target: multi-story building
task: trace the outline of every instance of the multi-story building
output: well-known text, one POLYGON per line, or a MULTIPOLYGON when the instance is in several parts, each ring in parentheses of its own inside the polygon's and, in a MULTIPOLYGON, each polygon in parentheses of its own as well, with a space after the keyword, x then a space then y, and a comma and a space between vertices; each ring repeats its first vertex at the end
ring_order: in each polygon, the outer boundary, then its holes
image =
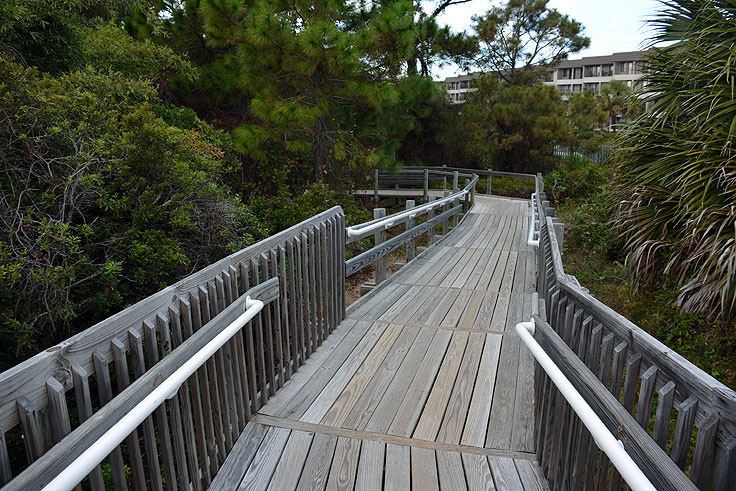
MULTIPOLYGON (((642 64, 646 52, 641 51, 615 53, 605 56, 584 57, 580 59, 566 60, 549 70, 545 82, 549 85, 553 85, 563 94, 563 98, 569 94, 583 92, 586 88, 598 93, 602 85, 613 80, 622 80, 633 90, 641 90, 642 64)), ((475 90, 472 86, 472 81, 482 76, 483 72, 475 72, 447 78, 442 82, 453 103, 462 103, 466 100, 468 92, 475 90)))
POLYGON ((602 85, 613 80, 622 80, 633 90, 641 90, 642 65, 646 52, 642 51, 635 51, 631 52, 623 52, 605 56, 584 57, 580 59, 564 60, 555 67, 549 70, 545 83, 556 87, 563 95, 582 92, 587 88, 598 93, 602 85))
POLYGON ((455 103, 462 103, 466 100, 468 92, 471 92, 478 89, 471 87, 471 82, 476 79, 482 76, 483 72, 474 72, 472 73, 446 78, 442 83, 445 89, 448 93, 452 102, 455 103))

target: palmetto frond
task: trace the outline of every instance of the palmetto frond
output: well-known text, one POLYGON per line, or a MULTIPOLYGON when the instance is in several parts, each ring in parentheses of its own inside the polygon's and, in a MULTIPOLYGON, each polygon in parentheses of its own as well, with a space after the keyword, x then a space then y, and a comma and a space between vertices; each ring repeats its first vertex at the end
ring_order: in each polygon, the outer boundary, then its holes
POLYGON ((736 0, 672 0, 664 2, 661 14, 654 22, 657 33, 653 41, 677 41, 670 46, 653 49, 645 69, 649 108, 622 136, 619 156, 619 191, 620 205, 617 221, 629 251, 628 264, 637 281, 648 280, 660 272, 668 273, 678 280, 681 287, 679 304, 686 311, 704 311, 717 315, 731 315, 736 309, 736 155, 735 148, 736 127, 736 0))

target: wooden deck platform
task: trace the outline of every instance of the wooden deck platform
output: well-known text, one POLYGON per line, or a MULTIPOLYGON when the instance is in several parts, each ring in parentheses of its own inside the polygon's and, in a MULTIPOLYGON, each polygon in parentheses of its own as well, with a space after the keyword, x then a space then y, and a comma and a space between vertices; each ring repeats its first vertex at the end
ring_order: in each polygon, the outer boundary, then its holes
POLYGON ((535 253, 527 248, 528 202, 478 196, 474 208, 457 228, 348 310, 347 318, 247 426, 212 485, 212 489, 416 489, 548 489, 534 458, 533 358, 519 343, 512 326, 531 316, 536 277, 535 253))

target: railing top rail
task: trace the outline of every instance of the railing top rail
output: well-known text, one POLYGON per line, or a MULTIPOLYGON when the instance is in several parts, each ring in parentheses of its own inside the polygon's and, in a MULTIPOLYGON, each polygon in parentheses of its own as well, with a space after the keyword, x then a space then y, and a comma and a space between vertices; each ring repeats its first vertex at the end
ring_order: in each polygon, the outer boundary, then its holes
POLYGON ((433 174, 441 176, 453 176, 456 170, 460 177, 469 177, 473 174, 484 176, 505 177, 524 179, 535 179, 538 177, 534 174, 500 171, 488 169, 475 169, 437 166, 432 166, 412 167, 402 167, 396 174, 389 171, 381 171, 380 176, 392 175, 399 176, 402 174, 422 174, 426 170, 433 174))
POLYGON ((468 194, 478 181, 477 174, 464 188, 455 193, 435 201, 431 201, 422 205, 403 211, 398 212, 382 218, 376 219, 346 228, 347 238, 347 242, 350 243, 369 236, 378 230, 384 230, 399 224, 408 217, 420 215, 463 197, 468 194))

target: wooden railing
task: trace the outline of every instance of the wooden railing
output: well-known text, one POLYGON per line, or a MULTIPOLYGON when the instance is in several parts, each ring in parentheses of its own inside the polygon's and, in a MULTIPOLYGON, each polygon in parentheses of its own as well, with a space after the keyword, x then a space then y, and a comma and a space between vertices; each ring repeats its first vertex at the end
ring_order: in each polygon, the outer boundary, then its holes
MULTIPOLYGON (((347 261, 346 266, 346 276, 349 276, 384 257, 403 245, 407 245, 407 262, 414 258, 415 239, 424 233, 428 234, 428 246, 435 243, 435 229, 440 226, 444 235, 448 232, 449 224, 456 226, 458 222, 457 215, 466 213, 475 201, 475 186, 478 180, 478 175, 470 175, 464 189, 457 190, 457 172, 454 172, 454 192, 435 202, 433 195, 424 205, 414 206, 414 200, 407 200, 407 209, 385 217, 385 209, 374 209, 376 219, 351 227, 347 228, 347 244, 374 235, 374 246, 347 261), (405 231, 386 241, 386 231, 396 227, 404 227, 405 231), (426 215, 426 220, 416 225, 415 220, 426 215), (439 214, 435 215, 439 208, 439 214)), ((384 262, 377 267, 375 285, 379 284, 386 278, 384 262)))
POLYGON ((458 190, 458 178, 469 180, 473 176, 486 177, 486 194, 491 195, 493 177, 505 177, 532 180, 536 179, 535 174, 508 172, 491 170, 459 168, 443 166, 425 167, 402 167, 398 172, 374 170, 373 177, 374 188, 373 192, 374 200, 378 201, 380 190, 392 187, 402 187, 406 186, 423 188, 423 199, 425 203, 429 200, 433 182, 442 181, 442 191, 449 190, 451 185, 454 193, 458 190))
POLYGON ((39 489, 62 470, 139 398, 164 378, 194 349, 229 322, 233 309, 246 293, 259 294, 258 285, 278 285, 261 293, 262 299, 269 302, 258 315, 186 382, 172 398, 164 403, 87 478, 92 489, 118 488, 153 489, 206 489, 249 419, 291 376, 344 318, 345 246, 345 216, 337 206, 216 263, 18 365, 0 375, 0 484, 7 484, 7 489, 39 489))
MULTIPOLYGON (((546 318, 535 317, 535 338, 619 440, 657 489, 736 489, 736 393, 704 372, 595 298, 564 272, 558 237, 559 227, 543 191, 542 179, 537 179, 537 211, 542 218, 538 254, 538 291, 546 308, 546 318)), ((537 366, 535 377, 535 398, 537 455, 552 489, 619 489, 620 477, 544 372, 537 366)))

